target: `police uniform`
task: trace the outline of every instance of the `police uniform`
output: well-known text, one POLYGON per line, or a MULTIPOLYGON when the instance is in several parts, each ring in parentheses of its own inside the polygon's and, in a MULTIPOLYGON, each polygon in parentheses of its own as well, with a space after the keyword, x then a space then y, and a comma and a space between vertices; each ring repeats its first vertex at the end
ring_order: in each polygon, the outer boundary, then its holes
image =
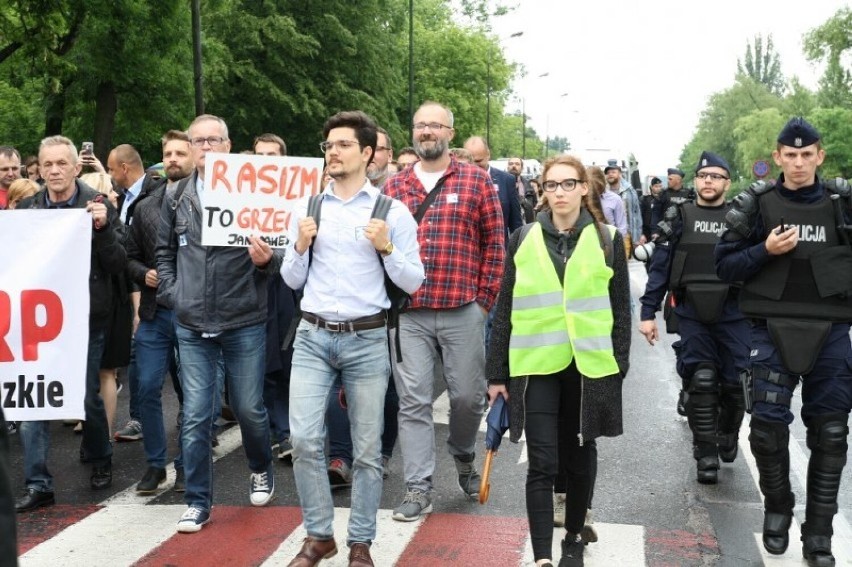
MULTIPOLYGON (((641 299, 641 321, 653 320, 668 289, 677 301, 673 311, 681 339, 673 345, 677 358, 677 370, 683 381, 686 414, 693 434, 693 452, 697 469, 697 480, 702 483, 716 483, 720 457, 725 462, 732 462, 737 454, 739 428, 744 414, 744 399, 739 377, 748 365, 748 323, 737 307, 738 286, 720 281, 713 267, 713 251, 730 205, 702 206, 690 200, 669 208, 661 225, 662 232, 651 259, 645 293, 641 299)), ((720 157, 710 152, 704 152, 695 171, 708 167, 721 167, 729 171, 727 163, 720 157)))
MULTIPOLYGON (((765 499, 763 546, 772 554, 783 554, 789 543, 788 532, 795 502, 789 479, 789 424, 794 420, 789 404, 800 378, 802 382, 802 419, 807 428, 807 444, 811 452, 808 469, 806 519, 802 527, 803 556, 811 566, 835 565, 831 551, 832 519, 837 510, 837 496, 847 451, 848 415, 852 406, 852 347, 849 336, 852 313, 852 254, 847 231, 837 227, 850 221, 850 188, 843 179, 824 183, 815 176, 813 185, 788 190, 783 173, 774 186, 757 183, 737 197, 727 220, 727 228, 716 250, 717 272, 723 280, 744 280, 739 307, 754 323, 751 334, 751 361, 753 407, 749 440, 760 475, 760 487, 765 499), (786 254, 771 257, 764 246, 769 230, 788 225, 798 227, 798 245, 786 254)), ((819 142, 819 133, 802 118, 793 118, 779 134, 778 144, 795 148, 805 148, 819 142)))
MULTIPOLYGON (((656 228, 659 222, 663 220, 664 213, 673 205, 678 206, 688 201, 695 200, 695 192, 692 188, 682 187, 678 190, 674 190, 670 188, 664 189, 660 194, 660 201, 662 206, 658 209, 658 213, 652 217, 652 224, 655 228, 655 234, 657 233, 656 228)), ((668 175, 679 175, 682 179, 686 174, 681 170, 677 168, 670 168, 666 170, 668 175)))

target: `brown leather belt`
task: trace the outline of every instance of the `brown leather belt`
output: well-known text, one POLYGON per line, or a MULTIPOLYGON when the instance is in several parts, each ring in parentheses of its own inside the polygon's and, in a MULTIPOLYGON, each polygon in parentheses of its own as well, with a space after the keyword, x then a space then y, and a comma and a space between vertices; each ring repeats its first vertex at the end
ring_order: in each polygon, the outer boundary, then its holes
POLYGON ((323 329, 333 332, 348 332, 368 330, 384 327, 387 321, 387 317, 386 312, 382 311, 380 313, 351 320, 338 322, 325 320, 309 312, 302 312, 302 318, 309 323, 323 329))

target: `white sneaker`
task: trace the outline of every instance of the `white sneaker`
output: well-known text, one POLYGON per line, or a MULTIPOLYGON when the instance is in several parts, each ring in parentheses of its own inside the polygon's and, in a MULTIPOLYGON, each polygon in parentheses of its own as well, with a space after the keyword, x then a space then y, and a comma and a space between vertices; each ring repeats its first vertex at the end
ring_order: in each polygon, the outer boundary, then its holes
POLYGON ((177 525, 177 531, 180 533, 194 533, 200 531, 203 525, 210 521, 210 516, 209 512, 194 506, 190 506, 183 514, 177 525))
POLYGON ((251 473, 250 478, 250 501, 253 506, 264 506, 270 502, 274 493, 274 477, 267 472, 261 473, 251 473))
POLYGON ((555 527, 564 527, 565 519, 566 493, 553 493, 553 504, 554 516, 553 523, 555 527))

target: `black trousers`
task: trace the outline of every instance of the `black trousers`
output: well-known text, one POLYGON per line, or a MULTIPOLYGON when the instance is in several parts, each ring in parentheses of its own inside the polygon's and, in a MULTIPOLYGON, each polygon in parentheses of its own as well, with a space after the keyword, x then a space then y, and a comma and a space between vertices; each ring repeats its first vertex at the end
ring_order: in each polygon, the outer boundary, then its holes
POLYGON ((580 428, 580 391, 581 378, 574 364, 554 375, 530 377, 527 385, 525 430, 529 461, 526 485, 526 499, 532 546, 535 559, 550 558, 552 554, 553 514, 553 503, 552 496, 555 480, 560 467, 560 443, 563 447, 563 465, 567 480, 565 529, 577 535, 582 530, 593 482, 593 472, 596 468, 596 452, 593 444, 587 442, 580 446, 578 436, 580 428))
POLYGON ((17 566, 16 525, 10 456, 8 433, 6 423, 0 406, 0 567, 17 566))

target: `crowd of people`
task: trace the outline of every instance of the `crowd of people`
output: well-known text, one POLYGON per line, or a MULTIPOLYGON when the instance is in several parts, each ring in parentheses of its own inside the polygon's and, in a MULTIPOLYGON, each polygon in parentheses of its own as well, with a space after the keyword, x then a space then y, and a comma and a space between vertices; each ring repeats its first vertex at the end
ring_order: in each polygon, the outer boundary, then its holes
MULTIPOLYGON (((232 152, 227 123, 215 115, 200 115, 184 130, 170 130, 162 137, 162 172, 145 169, 139 152, 127 143, 114 147, 103 166, 92 150, 59 135, 42 139, 37 157, 24 159, 13 147, 0 147, 0 209, 84 209, 92 214, 89 338, 80 460, 91 464, 90 485, 97 491, 111 486, 113 441, 140 441, 148 464, 135 489, 141 495, 163 490, 169 457, 161 396, 166 376, 170 376, 180 405, 174 491, 183 492, 187 507, 176 524, 178 533, 196 533, 212 519, 212 453, 220 414, 227 411, 239 425, 249 471, 249 503, 265 507, 275 495, 274 459, 291 460, 307 537, 291 567, 309 567, 337 554, 332 489, 352 486, 347 542, 350 566, 370 566, 380 496, 398 442, 406 494, 391 516, 405 523, 433 511, 436 452, 432 398, 436 374, 446 380, 450 409, 447 444, 464 498, 477 499, 481 480, 476 464, 476 434, 488 404, 503 396, 511 409, 510 439, 526 435, 529 459, 525 490, 535 564, 552 566, 553 527, 564 527, 559 567, 583 566, 584 547, 598 539, 590 514, 597 471, 597 438, 622 434, 622 382, 630 369, 631 319, 628 262, 633 253, 647 261, 648 283, 640 300, 639 331, 652 346, 659 338, 656 315, 663 306, 666 331, 681 335, 674 345, 682 388, 678 406, 692 430, 697 482, 716 484, 721 463, 736 460, 743 414, 752 411, 750 441, 765 499, 764 546, 773 555, 786 552, 794 502, 789 480, 790 399, 800 379, 810 458, 802 554, 810 566, 832 566, 831 526, 847 449, 848 415, 852 407, 851 284, 852 257, 849 241, 850 187, 844 180, 822 180, 815 174, 824 157, 818 131, 798 117, 781 130, 773 156, 783 173, 775 183, 758 183, 726 202, 732 170, 723 157, 706 150, 695 167, 695 191, 684 189, 682 169, 668 170, 668 190, 654 177, 646 196, 625 180, 615 159, 600 169, 563 154, 549 160, 538 179, 525 179, 521 157, 509 157, 506 172, 492 167, 487 141, 475 135, 454 149, 454 113, 441 103, 424 102, 414 114, 412 146, 395 153, 388 133, 362 111, 344 111, 327 118, 320 145, 326 164, 320 193, 295 202, 284 249, 252 236, 247 247, 203 246, 201 212, 208 152, 232 152), (119 368, 126 368, 130 422, 115 430, 119 368)), ((13 508, 6 436, 18 431, 24 454, 25 494, 13 504, 19 514, 55 504, 54 477, 48 469, 49 421, 27 421, 1 428, 0 505, 13 508)), ((285 156, 288 148, 281 136, 258 135, 249 154, 285 156)))

